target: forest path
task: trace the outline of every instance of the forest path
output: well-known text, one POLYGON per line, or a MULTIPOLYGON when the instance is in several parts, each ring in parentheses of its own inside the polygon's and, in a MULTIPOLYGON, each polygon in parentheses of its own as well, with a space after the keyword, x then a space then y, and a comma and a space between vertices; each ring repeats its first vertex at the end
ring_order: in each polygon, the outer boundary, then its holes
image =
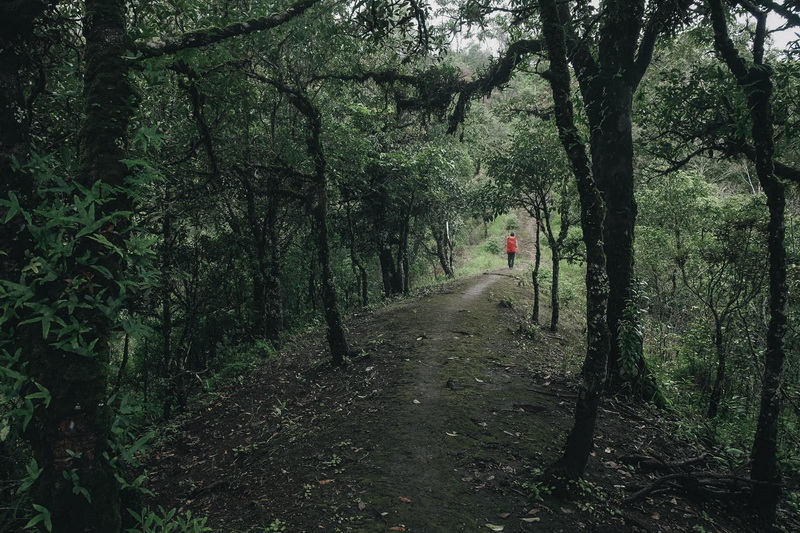
POLYGON ((619 508, 622 484, 651 482, 649 475, 620 466, 618 457, 646 453, 665 458, 690 458, 696 451, 674 441, 664 420, 650 421, 620 405, 601 411, 596 434, 596 445, 578 501, 555 501, 544 493, 535 472, 556 460, 573 417, 574 378, 564 371, 564 360, 583 356, 581 322, 567 312, 558 336, 529 325, 526 316, 530 287, 520 283, 519 270, 500 270, 451 282, 425 293, 349 319, 348 333, 353 347, 363 352, 345 368, 330 368, 323 332, 301 336, 276 359, 248 370, 163 429, 145 467, 156 496, 147 503, 207 516, 211 530, 225 533, 404 532, 421 533, 628 531, 679 532, 697 528, 730 532, 749 531, 727 511, 714 513, 679 496, 643 502, 628 508, 619 508))
MULTIPOLYGON (((164 428, 144 467, 156 496, 147 503, 205 515, 212 530, 226 533, 315 532, 380 533, 390 531, 421 533, 628 531, 690 531, 694 527, 725 531, 746 531, 722 512, 710 518, 709 510, 678 497, 645 502, 620 510, 623 483, 650 483, 649 472, 640 475, 620 465, 618 457, 646 453, 665 458, 687 458, 696 451, 674 441, 664 420, 649 421, 622 405, 600 411, 594 449, 579 501, 567 502, 548 499, 535 474, 557 458, 572 420, 576 379, 564 369, 576 366, 585 353, 583 324, 577 309, 562 309, 562 325, 557 336, 529 323, 530 290, 523 253, 515 270, 502 269, 446 283, 415 296, 348 318, 348 336, 352 347, 362 353, 343 368, 331 368, 323 330, 297 337, 276 360, 253 366, 164 428)), ((550 311, 543 302, 542 321, 548 321, 550 311)), ((522 243, 532 242, 523 230, 522 243)))
POLYGON ((529 469, 555 457, 571 415, 572 401, 536 392, 534 380, 551 385, 536 354, 561 356, 559 340, 535 341, 517 333, 531 290, 516 277, 524 267, 519 261, 515 270, 504 269, 448 283, 425 294, 350 319, 349 333, 352 345, 364 353, 344 369, 330 369, 322 336, 310 336, 287 350, 279 361, 265 365, 225 388, 180 424, 149 468, 161 504, 187 508, 208 516, 215 531, 254 532, 281 521, 288 531, 418 532, 487 531, 487 525, 504 525, 506 531, 519 531, 541 508, 530 504, 524 483, 531 479, 529 469))

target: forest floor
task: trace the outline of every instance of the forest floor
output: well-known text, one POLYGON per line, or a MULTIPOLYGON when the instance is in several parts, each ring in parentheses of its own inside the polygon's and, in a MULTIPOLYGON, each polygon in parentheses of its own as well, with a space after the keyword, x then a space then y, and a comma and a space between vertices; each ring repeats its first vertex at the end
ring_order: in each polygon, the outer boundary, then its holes
POLYGON ((677 493, 649 497, 625 506, 619 502, 632 493, 623 487, 651 484, 659 474, 626 464, 625 456, 647 456, 670 462, 696 457, 700 452, 675 437, 677 427, 667 414, 622 402, 607 401, 600 410, 594 449, 585 477, 569 500, 556 500, 539 481, 538 473, 557 458, 571 424, 578 377, 566 371, 565 360, 583 359, 583 331, 579 320, 566 312, 558 335, 530 325, 524 316, 530 299, 530 285, 521 282, 522 265, 516 270, 505 269, 455 281, 385 307, 348 318, 351 347, 362 353, 342 369, 329 366, 323 332, 304 335, 270 362, 228 384, 174 421, 165 432, 145 465, 158 504, 206 516, 213 531, 230 532, 455 532, 694 531, 751 532, 739 504, 726 507, 699 503, 677 493))

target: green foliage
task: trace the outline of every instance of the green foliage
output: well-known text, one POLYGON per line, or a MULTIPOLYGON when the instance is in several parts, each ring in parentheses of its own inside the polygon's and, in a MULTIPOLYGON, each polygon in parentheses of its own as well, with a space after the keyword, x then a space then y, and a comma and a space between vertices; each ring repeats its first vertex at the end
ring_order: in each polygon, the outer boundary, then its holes
POLYGON ((494 237, 487 240, 484 245, 483 248, 487 253, 492 254, 499 254, 503 249, 502 243, 501 243, 500 239, 494 237))
POLYGON ((522 486, 528 493, 531 499, 539 501, 544 501, 544 498, 552 494, 553 488, 544 481, 544 472, 539 468, 532 468, 530 472, 531 480, 523 482, 522 486))
POLYGON ((505 226, 506 230, 514 230, 519 228, 519 221, 515 215, 507 215, 505 221, 505 226))
POLYGON ((642 356, 644 333, 642 317, 646 312, 645 306, 647 305, 646 298, 640 290, 632 289, 632 299, 627 302, 620 319, 619 323, 620 371, 621 376, 627 381, 635 381, 639 373, 638 362, 642 356))
POLYGON ((33 504, 33 509, 37 512, 24 527, 24 529, 31 529, 35 527, 40 523, 48 532, 52 531, 53 527, 50 510, 40 505, 33 504))
POLYGON ((271 533, 280 533, 286 531, 286 524, 281 520, 277 518, 271 522, 269 526, 267 526, 262 530, 266 533, 268 532, 271 533))
POLYGON ((49 166, 55 164, 51 156, 36 156, 27 167, 40 184, 40 204, 33 210, 22 209, 11 194, 8 200, 0 199, 0 204, 18 212, 26 221, 25 227, 32 244, 20 280, 0 280, 0 327, 6 328, 13 323, 17 325, 39 324, 43 338, 54 348, 87 356, 92 356, 95 342, 86 324, 81 323, 77 312, 98 315, 121 327, 120 315, 128 298, 153 278, 150 264, 152 239, 141 235, 137 228, 126 228, 125 219, 130 213, 119 211, 101 214, 121 196, 127 194, 127 189, 111 187, 98 180, 89 189, 75 182, 68 182, 52 173, 49 166), (128 277, 111 271, 104 256, 116 256, 128 262, 128 277), (117 228, 123 228, 120 236, 117 228))
POLYGON ((132 510, 127 510, 136 522, 136 526, 126 530, 126 533, 201 533, 213 530, 206 526, 207 518, 192 516, 190 509, 182 514, 178 514, 177 510, 173 508, 168 510, 160 506, 156 511, 146 508, 137 513, 132 510))

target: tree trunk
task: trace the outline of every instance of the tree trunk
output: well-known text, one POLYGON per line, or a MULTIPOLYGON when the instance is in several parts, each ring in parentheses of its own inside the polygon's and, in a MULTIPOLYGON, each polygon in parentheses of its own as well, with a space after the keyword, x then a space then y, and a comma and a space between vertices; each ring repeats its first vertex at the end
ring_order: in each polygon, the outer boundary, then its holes
POLYGON ((560 274, 560 263, 561 259, 560 254, 560 245, 554 243, 551 245, 552 259, 552 270, 551 293, 551 314, 550 331, 554 333, 558 331, 558 326, 560 311, 559 286, 560 274))
POLYGON ((774 522, 781 493, 779 484, 781 478, 778 466, 778 434, 781 405, 781 375, 785 356, 783 340, 787 327, 786 304, 788 292, 787 285, 787 258, 785 244, 785 185, 774 175, 774 131, 771 104, 772 88, 771 69, 763 63, 766 28, 766 14, 761 13, 753 48, 754 64, 748 65, 740 56, 729 36, 724 8, 721 0, 710 0, 715 46, 747 98, 751 121, 751 134, 755 149, 755 163, 758 179, 766 195, 768 208, 769 304, 770 316, 766 334, 766 347, 760 409, 753 446, 751 473, 752 479, 762 483, 751 495, 751 504, 758 514, 760 525, 767 530, 774 522))
POLYGON ((334 365, 342 365, 349 354, 349 349, 338 304, 338 298, 335 287, 335 282, 330 260, 330 251, 327 222, 327 180, 317 175, 315 204, 312 209, 318 252, 318 259, 321 267, 322 301, 327 328, 326 334, 334 365))
POLYGON ((402 282, 389 244, 382 241, 378 243, 380 247, 379 255, 384 293, 386 297, 394 296, 402 293, 402 282))
MULTIPOLYGON (((90 353, 85 355, 49 347, 30 354, 30 368, 36 381, 49 390, 52 399, 47 409, 36 409, 28 433, 33 451, 43 472, 34 487, 34 501, 50 510, 54 532, 107 532, 120 530, 119 488, 110 462, 108 441, 112 418, 108 402, 111 318, 90 302, 91 309, 76 310, 72 315, 82 324, 92 325, 84 340, 90 353)), ((95 232, 123 250, 124 244, 121 234, 128 222, 122 211, 129 211, 130 200, 125 193, 126 167, 119 161, 125 157, 127 129, 130 121, 133 90, 128 77, 128 60, 124 59, 129 42, 126 32, 126 4, 119 0, 86 0, 84 26, 86 71, 84 82, 85 116, 80 134, 79 181, 84 187, 91 188, 101 181, 104 186, 104 196, 113 195, 108 202, 98 206, 97 218, 112 214, 112 219, 95 232)), ((85 236, 77 241, 71 272, 75 279, 93 280, 94 293, 110 297, 118 293, 117 283, 122 266, 106 247, 85 236), (112 276, 95 276, 84 263, 87 256, 110 272, 112 276)), ((91 292, 82 297, 94 300, 91 292)))
POLYGON ((583 367, 581 384, 575 410, 575 421, 568 437, 562 457, 546 471, 548 479, 564 488, 565 482, 582 477, 593 443, 593 435, 597 412, 605 379, 610 337, 606 320, 606 309, 608 298, 608 290, 603 239, 604 204, 591 173, 585 146, 575 126, 571 95, 564 28, 560 21, 555 0, 539 0, 543 32, 550 61, 550 71, 548 77, 552 91, 560 140, 566 151, 576 177, 581 206, 581 221, 587 261, 586 281, 587 295, 587 352, 583 367))
POLYGON ((327 165, 321 137, 322 131, 322 121, 319 111, 305 95, 290 91, 292 102, 308 121, 308 134, 307 141, 309 153, 314 163, 314 195, 311 207, 316 245, 321 272, 322 302, 327 328, 326 334, 334 366, 342 365, 349 354, 349 350, 339 306, 330 254, 329 234, 327 218, 328 214, 328 196, 327 165))
MULTIPOLYGON (((647 38, 641 37, 643 49, 639 47, 646 3, 642 0, 613 0, 607 2, 596 55, 587 49, 584 41, 575 42, 570 56, 575 68, 585 106, 591 132, 592 172, 606 203, 606 216, 604 224, 605 251, 607 258, 609 284, 608 321, 611 336, 607 388, 610 393, 635 392, 650 400, 660 401, 661 396, 640 350, 636 357, 637 375, 623 376, 620 358, 619 324, 627 304, 630 300, 634 266, 633 241, 636 207, 634 192, 632 128, 632 95, 649 63, 657 31, 651 27, 647 38)), ((569 20, 568 4, 562 4, 560 13, 564 22, 569 20)), ((685 2, 675 2, 673 9, 677 15, 686 9, 685 2)))
POLYGON ((717 365, 716 374, 709 400, 709 406, 707 412, 707 418, 712 419, 716 417, 718 413, 719 404, 722 397, 722 389, 725 378, 726 370, 726 354, 724 348, 724 339, 722 325, 721 321, 719 317, 715 317, 715 347, 717 358, 717 365))
POLYGON ((537 215, 534 221, 535 223, 534 248, 535 256, 534 267, 532 271, 533 298, 532 323, 539 324, 540 293, 539 278, 539 273, 541 262, 540 226, 540 222, 539 221, 541 217, 537 215))
POLYGON ((434 238, 436 245, 436 254, 440 265, 447 279, 450 279, 454 277, 454 273, 452 267, 452 249, 450 244, 447 230, 439 230, 435 225, 431 225, 431 232, 434 238))

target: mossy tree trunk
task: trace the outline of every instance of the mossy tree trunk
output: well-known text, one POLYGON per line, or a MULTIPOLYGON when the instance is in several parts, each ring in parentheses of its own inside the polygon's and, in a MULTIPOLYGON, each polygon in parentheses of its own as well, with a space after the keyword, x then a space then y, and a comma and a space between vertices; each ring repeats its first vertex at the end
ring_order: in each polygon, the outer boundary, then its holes
MULTIPOLYGON (((119 294, 117 282, 122 271, 119 256, 94 239, 85 237, 77 240, 68 268, 69 279, 58 280, 66 291, 71 280, 84 280, 87 286, 79 295, 87 307, 75 309, 73 316, 88 329, 83 334, 82 344, 89 349, 84 353, 52 347, 28 351, 30 376, 48 390, 52 398, 48 407, 37 409, 26 434, 42 472, 34 487, 34 501, 48 509, 55 532, 107 532, 120 530, 119 487, 110 461, 112 454, 108 445, 112 416, 108 403, 109 366, 112 319, 98 304, 119 294), (111 275, 97 275, 96 268, 106 269, 111 275)), ((125 192, 127 169, 121 161, 126 155, 126 137, 132 113, 133 90, 128 75, 129 61, 123 57, 130 48, 126 28, 126 3, 120 0, 86 0, 83 26, 86 68, 84 81, 85 115, 80 133, 79 171, 76 181, 89 190, 101 183, 99 190, 103 201, 97 203, 96 218, 111 217, 93 233, 124 251, 123 232, 128 223, 130 200, 125 192)))
POLYGON ((608 300, 608 287, 603 240, 604 203, 593 179, 585 146, 575 125, 571 96, 571 87, 564 27, 560 22, 555 0, 539 0, 543 32, 550 61, 550 69, 547 76, 552 90, 559 136, 566 151, 576 177, 581 207, 581 222, 586 250, 587 269, 586 274, 587 302, 587 352, 582 371, 582 380, 576 405, 574 424, 568 436, 563 455, 547 472, 548 479, 562 487, 565 481, 577 479, 583 474, 593 443, 593 436, 597 411, 603 390, 610 339, 606 317, 606 308, 608 300))
POLYGON ((759 518, 760 525, 766 530, 774 523, 780 492, 780 474, 778 466, 778 435, 781 404, 781 377, 785 356, 783 340, 787 327, 786 304, 788 295, 787 282, 787 257, 785 243, 785 184, 775 176, 774 149, 774 128, 772 110, 772 70, 764 61, 764 49, 767 33, 766 12, 748 4, 747 8, 757 21, 753 47, 753 61, 750 65, 741 57, 729 35, 726 18, 728 14, 720 0, 709 0, 715 47, 746 97, 751 121, 751 134, 755 152, 755 164, 757 176, 766 196, 769 215, 768 227, 769 285, 769 319, 766 335, 766 347, 760 409, 753 446, 751 473, 752 479, 761 483, 751 494, 751 503, 759 518))
POLYGON ((313 160, 314 168, 313 198, 311 204, 314 236, 317 248, 318 259, 321 271, 321 281, 323 312, 327 324, 326 335, 331 353, 333 364, 338 366, 344 364, 349 350, 338 300, 331 260, 328 224, 328 189, 327 162, 322 141, 322 115, 310 99, 299 91, 293 90, 280 83, 275 83, 276 87, 289 95, 292 103, 306 119, 308 135, 306 140, 309 154, 313 160))
POLYGON ((454 276, 453 266, 452 247, 447 227, 443 228, 435 224, 431 224, 430 229, 436 245, 436 255, 443 272, 448 279, 453 278, 454 276))
POLYGON ((690 3, 686 0, 659 3, 646 17, 645 0, 610 0, 605 3, 595 51, 590 47, 591 40, 574 34, 575 23, 566 2, 559 6, 562 24, 567 28, 570 47, 570 60, 576 72, 591 132, 592 173, 607 205, 604 226, 604 239, 610 289, 607 317, 611 337, 607 387, 610 393, 632 391, 661 404, 662 398, 640 350, 634 353, 636 374, 628 375, 621 370, 632 366, 622 362, 619 338, 620 324, 626 307, 631 300, 634 277, 634 228, 637 210, 634 193, 632 122, 632 103, 633 95, 651 60, 654 46, 659 35, 681 20, 690 3))

